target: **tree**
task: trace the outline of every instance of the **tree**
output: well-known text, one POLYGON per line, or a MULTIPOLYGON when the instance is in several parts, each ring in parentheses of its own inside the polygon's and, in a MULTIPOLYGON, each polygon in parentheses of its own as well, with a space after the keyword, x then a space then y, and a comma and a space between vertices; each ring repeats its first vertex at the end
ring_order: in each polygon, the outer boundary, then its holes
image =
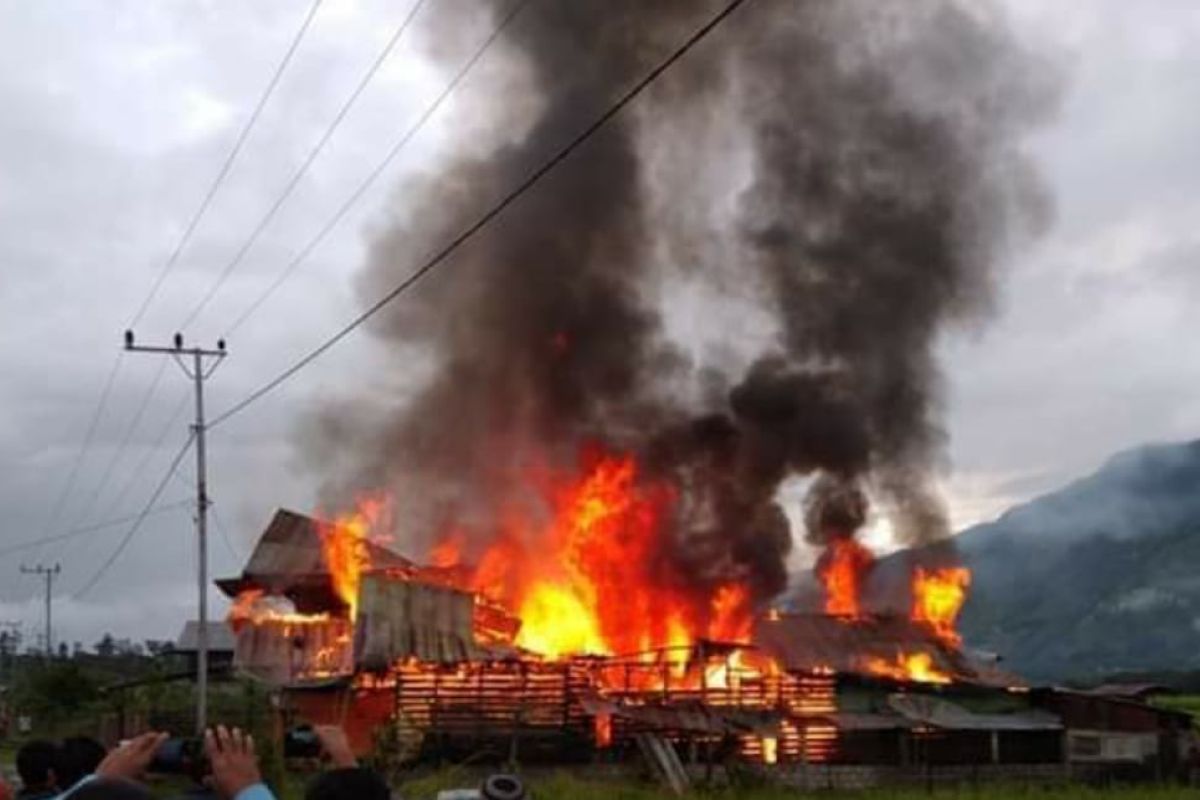
POLYGON ((52 719, 63 719, 68 718, 99 697, 99 690, 95 681, 76 661, 42 663, 27 672, 17 688, 17 702, 22 709, 40 717, 52 719))
POLYGON ((70 652, 68 646, 65 642, 60 642, 57 649, 58 651, 58 657, 63 660, 67 660, 70 656, 70 652))
POLYGON ((98 655, 105 658, 110 658, 116 653, 116 644, 113 636, 109 633, 105 633, 99 642, 96 643, 95 650, 98 655))

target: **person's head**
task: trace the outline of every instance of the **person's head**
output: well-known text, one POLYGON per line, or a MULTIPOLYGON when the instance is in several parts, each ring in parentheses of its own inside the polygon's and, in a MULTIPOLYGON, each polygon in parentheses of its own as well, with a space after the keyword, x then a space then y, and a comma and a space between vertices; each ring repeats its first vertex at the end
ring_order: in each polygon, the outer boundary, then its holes
POLYGON ((43 789, 57 786, 55 771, 55 761, 57 754, 57 748, 53 743, 43 740, 31 740, 19 749, 16 756, 16 768, 25 789, 43 789))
POLYGON ((327 771, 316 777, 309 785, 305 793, 305 800, 390 800, 391 794, 387 785, 377 773, 369 769, 355 767, 327 771))
POLYGON ((64 800, 155 800, 155 795, 148 789, 140 784, 129 780, 116 778, 98 778, 70 791, 64 796, 64 800))
POLYGON ((64 738, 58 749, 55 765, 55 773, 58 786, 65 789, 73 785, 85 776, 93 773, 106 754, 105 748, 97 740, 84 736, 64 738))

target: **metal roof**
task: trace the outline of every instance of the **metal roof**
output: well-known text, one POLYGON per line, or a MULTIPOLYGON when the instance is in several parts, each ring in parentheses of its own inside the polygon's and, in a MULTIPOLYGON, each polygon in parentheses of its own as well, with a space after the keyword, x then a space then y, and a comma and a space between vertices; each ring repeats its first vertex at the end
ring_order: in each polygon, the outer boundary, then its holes
MULTIPOLYGON (((290 596, 302 612, 335 605, 339 602, 332 591, 319 530, 322 523, 310 517, 285 509, 279 509, 259 539, 240 577, 218 580, 217 584, 225 594, 232 597, 247 589, 262 589, 268 593, 290 596)), ((415 570, 414 563, 387 549, 369 541, 365 544, 372 568, 405 571, 415 570)))
POLYGON ((1177 692, 1170 687, 1161 684, 1151 683, 1110 683, 1097 686, 1087 690, 1087 693, 1120 698, 1136 699, 1140 700, 1155 694, 1176 694, 1177 692))
POLYGON ((367 669, 383 669, 399 661, 414 658, 430 663, 453 663, 481 658, 485 654, 475 645, 473 633, 474 599, 470 593, 447 587, 389 578, 386 574, 373 573, 362 576, 359 606, 354 636, 355 666, 367 669))
MULTIPOLYGON (((231 628, 223 621, 208 621, 207 626, 209 652, 233 652, 235 648, 236 638, 231 628)), ((187 621, 181 631, 174 645, 174 651, 179 652, 194 652, 198 649, 199 621, 187 621)))
POLYGON ((922 694, 893 694, 888 697, 888 705, 903 717, 914 722, 952 730, 1007 731, 1055 731, 1064 728, 1061 719, 1052 713, 1034 709, 1008 713, 976 713, 944 699, 922 694))
POLYGON ((753 639, 756 646, 773 657, 787 669, 797 671, 815 671, 828 669, 841 673, 871 674, 866 668, 866 662, 876 658, 892 663, 901 654, 924 653, 930 657, 932 666, 941 672, 965 678, 971 677, 963 659, 944 645, 928 630, 904 617, 896 616, 876 616, 853 619, 820 614, 797 613, 769 616, 758 620, 753 639))

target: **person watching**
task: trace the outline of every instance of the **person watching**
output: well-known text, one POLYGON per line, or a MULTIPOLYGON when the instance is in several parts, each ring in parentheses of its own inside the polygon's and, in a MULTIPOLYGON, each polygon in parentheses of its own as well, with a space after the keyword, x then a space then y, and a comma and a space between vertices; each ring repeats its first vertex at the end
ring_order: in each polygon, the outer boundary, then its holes
POLYGON ((85 777, 93 773, 104 759, 107 753, 103 745, 92 737, 76 736, 64 739, 57 749, 55 760, 55 776, 58 787, 64 790, 68 789, 85 777))
POLYGON ((53 743, 43 740, 31 740, 19 749, 16 758, 16 767, 22 785, 17 795, 18 800, 42 800, 53 797, 58 793, 58 784, 55 772, 55 761, 57 749, 53 743))

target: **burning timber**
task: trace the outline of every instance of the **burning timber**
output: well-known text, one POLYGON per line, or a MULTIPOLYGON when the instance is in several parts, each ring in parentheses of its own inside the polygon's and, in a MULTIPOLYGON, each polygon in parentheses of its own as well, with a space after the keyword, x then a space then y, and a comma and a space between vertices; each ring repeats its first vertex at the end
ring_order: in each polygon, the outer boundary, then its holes
POLYGON ((278 687, 286 716, 313 721, 345 724, 356 747, 366 750, 387 730, 411 759, 519 758, 523 763, 613 761, 635 753, 646 737, 655 737, 706 769, 734 758, 811 786, 816 773, 833 786, 852 764, 897 770, 963 767, 1018 768, 1060 777, 1070 768, 1104 766, 1106 753, 1128 768, 1176 764, 1188 730, 1187 718, 1130 701, 1027 688, 1019 678, 967 653, 956 637, 914 616, 767 612, 754 618, 742 641, 702 639, 637 652, 546 656, 519 645, 520 619, 469 586, 458 567, 419 565, 372 543, 368 569, 339 581, 326 523, 281 510, 264 533, 241 576, 217 582, 234 600, 229 619, 237 632, 236 667, 278 687), (1104 720, 1117 720, 1129 730, 1106 730, 1104 720))

